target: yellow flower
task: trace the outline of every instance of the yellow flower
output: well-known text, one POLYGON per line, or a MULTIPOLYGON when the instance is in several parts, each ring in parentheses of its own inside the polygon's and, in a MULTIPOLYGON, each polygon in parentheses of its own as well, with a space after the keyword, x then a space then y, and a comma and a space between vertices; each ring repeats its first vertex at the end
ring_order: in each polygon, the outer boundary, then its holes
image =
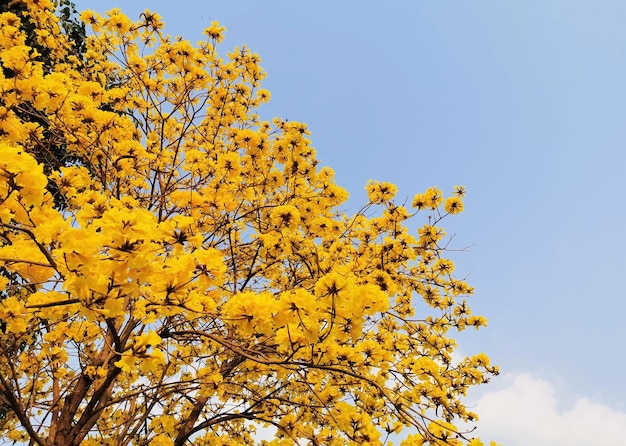
POLYGON ((287 228, 293 231, 296 230, 300 221, 300 214, 296 207, 292 205, 281 205, 283 206, 278 206, 273 209, 270 215, 270 219, 274 226, 278 228, 287 228))
POLYGON ((13 46, 0 52, 0 59, 5 67, 15 72, 21 72, 25 68, 28 63, 30 59, 29 53, 32 49, 24 44, 19 46, 13 46))
POLYGON ((155 372, 158 368, 160 366, 166 363, 166 357, 164 353, 161 349, 155 349, 152 351, 142 356, 140 363, 140 369, 143 373, 152 371, 155 372))
POLYGON ((226 28, 219 25, 219 22, 213 21, 210 26, 204 29, 203 33, 216 42, 219 43, 223 40, 223 35, 226 28))
POLYGON ((158 334, 151 330, 148 333, 144 333, 137 337, 135 341, 134 348, 135 351, 139 351, 143 350, 147 347, 155 347, 161 344, 161 338, 158 334))
POLYGON ((394 184, 387 182, 381 182, 370 180, 366 186, 366 188, 370 202, 376 204, 387 202, 393 199, 397 192, 397 188, 394 184))
POLYGON ((113 364, 125 372, 131 372, 135 367, 135 363, 136 359, 133 355, 132 351, 128 350, 123 352, 120 359, 113 364))
POLYGON ((460 196, 453 196, 446 199, 444 206, 445 211, 451 214, 457 214, 463 211, 464 207, 463 202, 460 196))
POLYGON ((423 196, 427 206, 433 209, 437 208, 441 204, 443 200, 443 196, 441 190, 436 187, 432 187, 427 189, 423 196))
POLYGON ((0 177, 3 181, 0 185, 0 195, 5 196, 11 192, 10 188, 19 194, 19 196, 26 206, 40 205, 43 200, 47 179, 43 172, 42 166, 37 163, 35 159, 21 148, 10 146, 3 142, 0 142, 0 177))
POLYGON ((412 207, 416 208, 420 210, 427 206, 427 202, 426 199, 423 194, 416 194, 413 199, 412 203, 412 207))
POLYGON ((131 25, 129 18, 121 12, 119 8, 115 8, 107 12, 109 16, 105 21, 104 26, 108 29, 116 32, 120 34, 120 35, 129 32, 131 25))
POLYGON ((12 333, 24 333, 30 321, 30 319, 22 301, 14 297, 10 297, 0 301, 0 320, 6 324, 5 332, 12 333))
POLYGON ((464 186, 458 186, 458 185, 454 187, 454 194, 460 197, 464 197, 465 196, 466 190, 464 186))

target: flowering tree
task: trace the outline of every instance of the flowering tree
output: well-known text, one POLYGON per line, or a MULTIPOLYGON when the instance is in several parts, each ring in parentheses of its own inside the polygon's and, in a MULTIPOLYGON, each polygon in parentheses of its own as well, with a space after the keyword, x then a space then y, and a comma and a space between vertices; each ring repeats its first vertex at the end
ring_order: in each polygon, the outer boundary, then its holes
POLYGON ((161 17, 146 10, 135 23, 115 9, 103 17, 88 11, 80 16, 93 29, 81 63, 73 43, 61 30, 49 0, 27 0, 23 17, 9 11, 0 15, 0 62, 12 74, 0 76, 0 289, 0 438, 40 445, 122 445, 251 444, 258 426, 273 434, 267 445, 310 444, 317 445, 384 444, 390 435, 408 427, 412 433, 402 444, 483 444, 455 427, 455 420, 472 421, 476 417, 461 401, 470 386, 485 382, 498 371, 484 354, 459 359, 453 355, 456 344, 447 332, 485 325, 485 318, 472 315, 466 300, 473 288, 453 276, 454 264, 446 258, 440 219, 463 211, 462 188, 446 199, 437 187, 415 196, 410 209, 394 201, 396 186, 382 181, 367 183, 369 202, 353 216, 338 210, 348 194, 334 182, 332 169, 319 167, 305 124, 281 120, 263 121, 255 110, 271 96, 259 86, 264 76, 258 56, 245 47, 235 49, 223 60, 215 50, 225 31, 216 22, 204 31, 208 39, 194 47, 186 40, 163 35, 161 17), (45 133, 61 137, 68 152, 85 163, 60 166, 47 174, 35 157, 45 133), (49 50, 50 69, 44 70, 39 52, 27 43, 23 22, 35 23, 38 43, 49 50), (413 235, 410 222, 420 211, 430 216, 413 235), (53 182, 66 204, 61 210, 46 187, 53 182))

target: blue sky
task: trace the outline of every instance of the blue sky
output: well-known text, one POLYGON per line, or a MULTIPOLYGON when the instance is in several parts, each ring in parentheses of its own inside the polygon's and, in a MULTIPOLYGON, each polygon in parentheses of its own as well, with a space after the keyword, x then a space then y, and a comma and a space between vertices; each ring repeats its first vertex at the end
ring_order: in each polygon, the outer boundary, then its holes
POLYGON ((535 444, 539 446, 623 442, 626 434, 626 387, 622 381, 626 364, 625 293, 621 283, 626 263, 626 200, 622 183, 626 161, 626 2, 605 0, 359 1, 354 0, 305 2, 235 0, 224 2, 137 0, 133 2, 77 0, 78 8, 102 11, 118 5, 133 18, 146 8, 161 13, 169 33, 200 41, 202 29, 215 19, 228 28, 221 54, 244 43, 261 56, 268 77, 263 86, 272 92, 272 102, 260 111, 268 119, 277 116, 308 123, 321 162, 335 169, 337 181, 349 190, 355 208, 367 198, 363 187, 370 178, 397 183, 400 197, 409 197, 435 184, 449 192, 456 183, 467 186, 466 212, 445 222, 449 233, 456 233, 455 245, 472 249, 453 255, 459 271, 477 288, 472 308, 490 319, 490 328, 461 336, 461 350, 467 353, 485 351, 502 368, 503 376, 472 396, 482 417, 478 434, 513 445, 535 444))

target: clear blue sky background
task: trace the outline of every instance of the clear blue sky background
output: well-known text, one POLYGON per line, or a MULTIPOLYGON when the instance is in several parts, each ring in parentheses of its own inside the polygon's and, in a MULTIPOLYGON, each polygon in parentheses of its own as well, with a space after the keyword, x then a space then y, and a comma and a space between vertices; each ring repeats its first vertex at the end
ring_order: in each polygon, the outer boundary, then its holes
MULTIPOLYGON (((490 328, 462 336, 461 349, 468 354, 484 350, 509 376, 493 383, 493 390, 505 387, 522 373, 547 382, 558 395, 555 411, 567 412, 576 402, 586 398, 621 416, 626 410, 625 290, 626 240, 626 174, 626 2, 620 0, 420 1, 224 1, 220 2, 139 0, 131 2, 77 0, 78 7, 102 11, 118 5, 133 18, 146 8, 161 13, 169 33, 200 41, 202 29, 216 19, 228 29, 221 53, 245 43, 260 55, 269 77, 263 85, 272 92, 272 102, 260 112, 268 119, 278 116, 308 123, 319 158, 336 171, 337 181, 351 192, 350 207, 365 201, 364 185, 370 178, 395 182, 406 198, 434 184, 449 192, 456 183, 467 186, 466 212, 446 223, 458 247, 473 245, 469 251, 452 256, 477 290, 472 309, 490 318, 490 328)), ((556 439, 544 444, 574 444, 556 439)))

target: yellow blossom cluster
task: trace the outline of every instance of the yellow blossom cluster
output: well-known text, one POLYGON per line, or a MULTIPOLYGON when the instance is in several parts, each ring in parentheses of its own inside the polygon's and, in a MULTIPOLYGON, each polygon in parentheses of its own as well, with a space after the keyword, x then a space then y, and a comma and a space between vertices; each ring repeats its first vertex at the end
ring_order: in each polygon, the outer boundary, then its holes
POLYGON ((115 8, 103 16, 89 10, 80 16, 92 29, 84 59, 76 57, 71 42, 62 35, 50 0, 23 0, 41 43, 49 47, 52 69, 44 70, 40 56, 27 45, 21 16, 11 13, 0 14, 0 217, 0 437, 41 445, 196 444, 236 445, 254 443, 252 422, 275 429, 275 438, 261 444, 380 445, 405 428, 413 433, 403 444, 482 444, 451 424, 477 418, 462 402, 467 390, 499 372, 484 354, 455 359, 455 342, 449 331, 486 325, 485 319, 472 313, 467 302, 473 287, 453 276, 454 263, 445 257, 442 217, 463 211, 462 187, 448 199, 435 187, 415 196, 411 210, 393 201, 398 189, 391 183, 371 181, 366 187, 370 202, 352 216, 339 210, 349 194, 335 183, 331 168, 320 168, 306 125, 281 119, 263 121, 256 111, 271 95, 260 87, 264 76, 259 56, 242 46, 222 57, 216 52, 226 30, 215 22, 205 30, 206 40, 194 45, 182 38, 165 35, 159 14, 146 10, 135 22, 115 8), (60 166, 47 175, 32 155, 53 141, 85 162, 60 166), (423 209, 433 213, 427 224, 416 228, 414 216, 423 209), (65 208, 57 208, 49 184, 64 198, 65 208), (419 299, 428 304, 428 314, 416 314, 419 299))

